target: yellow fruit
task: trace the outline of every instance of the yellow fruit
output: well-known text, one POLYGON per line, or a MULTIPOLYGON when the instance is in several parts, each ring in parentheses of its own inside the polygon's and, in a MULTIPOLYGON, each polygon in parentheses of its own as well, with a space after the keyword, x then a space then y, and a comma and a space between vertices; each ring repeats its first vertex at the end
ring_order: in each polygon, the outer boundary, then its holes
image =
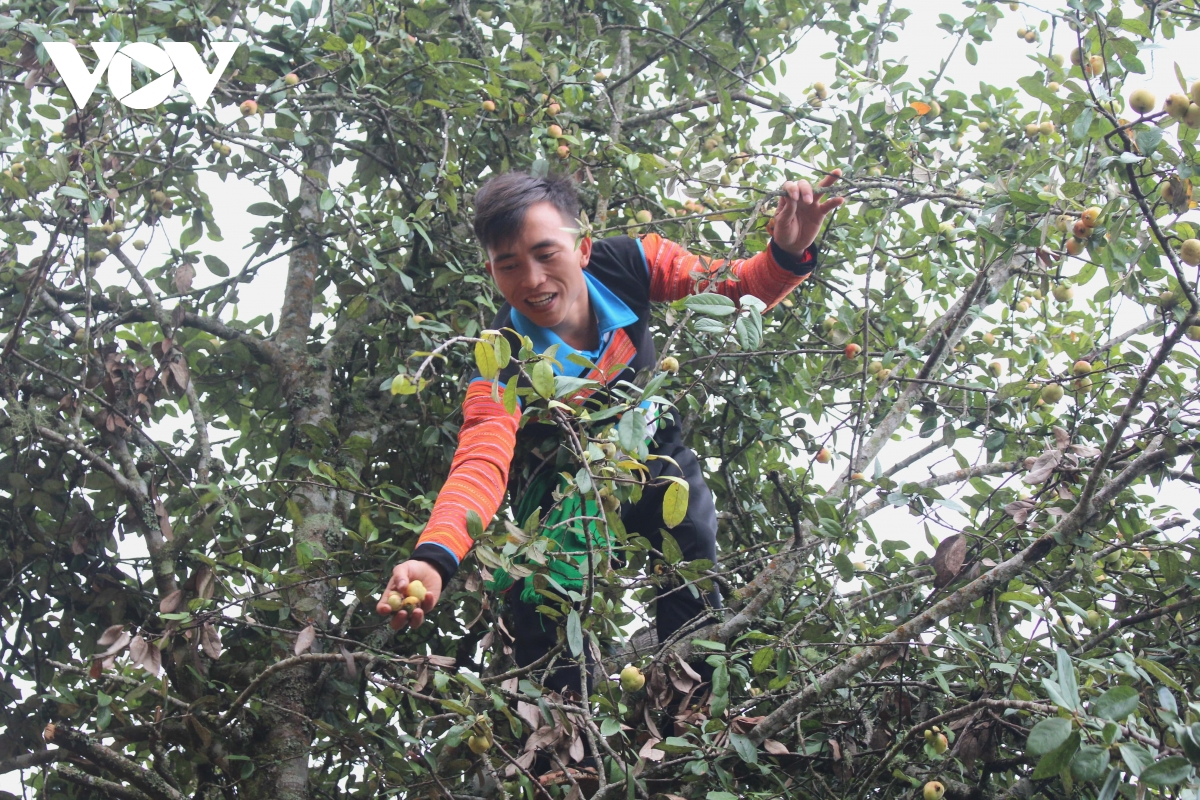
POLYGON ((1058 402, 1064 396, 1064 389, 1059 383, 1051 383, 1042 388, 1040 395, 1040 399, 1049 404, 1058 402))
POLYGON ((1192 82, 1189 92, 1190 97, 1192 102, 1200 104, 1200 81, 1192 82))
POLYGON ((635 218, 638 223, 645 224, 652 222, 653 218, 652 212, 646 209, 642 209, 636 212, 635 218))
POLYGON ((561 159, 567 159, 570 155, 571 151, 569 145, 563 144, 559 145, 556 151, 558 155, 561 159))
POLYGON ((876 374, 883 369, 883 365, 881 361, 875 360, 868 363, 867 370, 868 374, 872 375, 876 374))
POLYGON ((412 316, 412 324, 417 325, 421 324, 427 320, 423 315, 417 314, 412 316))
POLYGON ((1025 27, 1019 27, 1016 32, 1017 37, 1024 39, 1029 31, 1025 27))
POLYGON ((1029 43, 1034 43, 1038 40, 1038 36, 1037 32, 1033 31, 1028 31, 1024 37, 1025 41, 1029 43))
POLYGON ((1081 66, 1082 64, 1084 55, 1082 49, 1076 47, 1071 54, 1071 63, 1077 66, 1081 66))
POLYGON ((1078 392, 1085 392, 1091 389, 1093 385, 1092 379, 1087 376, 1076 379, 1073 383, 1073 388, 1078 392))
POLYGON ((561 106, 555 102, 551 102, 547 107, 546 111, 551 117, 556 116, 561 110, 561 106))
POLYGON ((944 785, 937 781, 928 781, 923 788, 923 800, 940 800, 944 796, 945 790, 944 785))
POLYGON ((1050 81, 1046 87, 1049 91, 1053 93, 1057 93, 1061 90, 1061 86, 1058 82, 1054 81, 1050 81))
POLYGON ((1056 53, 1051 56, 1051 60, 1059 67, 1064 67, 1066 59, 1061 53, 1056 53))
POLYGON ((258 112, 258 105, 256 101, 252 99, 248 99, 239 106, 241 112, 243 116, 250 116, 258 112))
POLYGON ((1001 362, 997 361, 990 362, 989 368, 991 372, 994 376, 998 377, 1003 374, 1004 370, 1004 366, 1001 362))
POLYGON ((1035 123, 1030 123, 1025 126, 1025 134, 1027 138, 1034 139, 1040 134, 1040 126, 1035 123))
POLYGON ((488 99, 481 102, 481 108, 486 112, 490 113, 495 112, 497 107, 495 101, 488 99))
POLYGON ((882 369, 875 374, 875 378, 877 382, 881 384, 886 382, 890 376, 892 370, 888 369, 882 369))
POLYGON ((828 90, 826 85, 822 82, 815 82, 813 86, 813 90, 820 99, 826 99, 828 95, 828 90))
POLYGON ((1200 341, 1200 325, 1195 325, 1188 327, 1186 334, 1187 338, 1192 341, 1200 341))
POLYGON ((1200 106, 1196 103, 1191 103, 1183 119, 1183 124, 1190 128, 1196 129, 1200 129, 1200 106))
POLYGON ((403 598, 397 592, 393 592, 388 595, 386 602, 393 613, 401 609, 403 602, 403 598))
POLYGON ((427 594, 427 590, 422 581, 418 580, 413 580, 408 585, 406 589, 406 595, 416 599, 418 603, 423 602, 427 594))
POLYGON ((1072 369, 1072 373, 1076 376, 1081 376, 1088 375, 1092 372, 1092 367, 1091 363, 1085 360, 1080 360, 1075 362, 1072 369))
POLYGON ((711 138, 706 139, 703 146, 706 151, 712 151, 716 149, 719 145, 719 141, 715 138, 709 137, 711 138))
POLYGON ((132 247, 136 250, 141 251, 145 249, 147 245, 145 241, 141 239, 137 239, 132 242, 132 247))
POLYGON ((668 356, 663 358, 660 364, 661 370, 673 373, 677 373, 680 366, 679 361, 674 356, 668 356))
POLYGON ((1097 611, 1093 609, 1087 611, 1087 622, 1089 627, 1093 629, 1097 629, 1103 624, 1103 616, 1097 611))
POLYGON ((937 733, 930 742, 930 744, 934 751, 940 755, 946 751, 949 745, 947 737, 942 733, 937 733))
POLYGON ((1104 59, 1099 55, 1094 55, 1089 58, 1090 75, 1097 76, 1103 73, 1105 68, 1104 59))
POLYGON ((475 755, 482 755, 488 751, 492 747, 492 742, 489 737, 476 735, 473 735, 468 738, 468 747, 475 755))
POLYGON ((646 680, 645 676, 640 669, 630 663, 620 672, 620 683, 623 691, 628 692, 635 692, 641 689, 644 685, 646 680))
POLYGON ((1030 303, 1026 300, 1022 299, 1015 304, 1015 310, 1020 313, 1027 312, 1030 308, 1030 303))
POLYGON ((1139 114, 1144 115, 1152 112, 1156 104, 1157 100, 1155 94, 1149 90, 1144 88, 1137 90, 1130 94, 1128 100, 1130 108, 1139 114))
POLYGON ((22 177, 26 169, 24 162, 17 162, 12 165, 11 170, 12 175, 16 178, 22 177))
POLYGON ((551 137, 557 139, 563 135, 563 128, 557 124, 551 124, 547 130, 547 134, 551 137))
POLYGON ((294 86, 298 84, 300 79, 296 73, 288 73, 282 78, 287 86, 294 86))
POLYGON ((814 458, 818 463, 825 464, 829 463, 832 458, 831 452, 826 448, 821 448, 821 449, 814 458))
POLYGON ((1191 104, 1188 97, 1180 93, 1174 93, 1169 95, 1164 104, 1163 109, 1173 118, 1177 120, 1183 120, 1187 113, 1191 104))
POLYGON ((1067 284, 1058 284, 1052 289, 1052 294, 1055 300, 1060 303, 1066 303, 1072 300, 1074 295, 1074 288, 1067 284))
POLYGON ((1081 221, 1090 228, 1094 228, 1098 224, 1103 210, 1095 205, 1086 209, 1081 216, 1081 221))

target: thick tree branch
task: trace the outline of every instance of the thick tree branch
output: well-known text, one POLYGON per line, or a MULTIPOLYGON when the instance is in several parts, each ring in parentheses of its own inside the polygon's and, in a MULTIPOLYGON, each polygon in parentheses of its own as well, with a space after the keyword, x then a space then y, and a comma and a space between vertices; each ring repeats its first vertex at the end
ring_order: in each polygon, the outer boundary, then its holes
POLYGON ((159 800, 183 800, 183 795, 155 773, 144 768, 85 734, 62 724, 48 724, 43 734, 46 741, 55 744, 87 759, 98 766, 111 772, 132 783, 152 798, 159 800))

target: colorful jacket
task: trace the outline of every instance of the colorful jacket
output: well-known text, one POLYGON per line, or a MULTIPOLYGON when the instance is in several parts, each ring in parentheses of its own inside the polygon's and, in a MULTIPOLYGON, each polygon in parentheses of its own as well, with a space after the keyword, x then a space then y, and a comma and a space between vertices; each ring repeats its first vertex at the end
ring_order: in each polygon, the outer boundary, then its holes
MULTIPOLYGON (((492 324, 492 329, 511 328, 530 338, 539 353, 557 344, 555 374, 588 378, 610 385, 658 364, 650 323, 652 302, 669 302, 707 290, 711 281, 704 278, 723 269, 724 260, 709 261, 654 233, 636 239, 620 236, 594 241, 591 258, 585 272, 590 298, 598 322, 600 345, 596 351, 578 353, 597 367, 590 370, 569 357, 576 352, 552 331, 535 325, 505 302, 492 324)), ((411 558, 431 562, 447 580, 474 544, 466 528, 467 511, 472 509, 487 526, 499 508, 507 488, 517 442, 520 410, 510 413, 492 395, 492 382, 476 374, 470 384, 463 406, 463 422, 450 472, 411 558)), ((771 243, 768 249, 752 257, 735 261, 731 269, 736 278, 719 281, 713 290, 735 301, 752 294, 772 308, 810 275, 817 263, 815 244, 799 259, 771 243)), ((511 365, 500 373, 499 397, 503 398, 504 385, 517 368, 511 365)))

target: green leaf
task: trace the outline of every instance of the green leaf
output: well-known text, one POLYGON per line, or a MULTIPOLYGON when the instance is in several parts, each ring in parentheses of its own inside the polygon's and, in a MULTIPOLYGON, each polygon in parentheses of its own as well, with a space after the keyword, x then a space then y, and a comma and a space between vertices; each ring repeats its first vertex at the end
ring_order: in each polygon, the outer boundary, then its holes
POLYGON ((1164 130, 1155 126, 1151 126, 1142 130, 1137 133, 1136 140, 1138 147, 1143 155, 1149 155, 1155 151, 1164 136, 1164 130))
POLYGON ((1043 756, 1039 761, 1031 777, 1035 780, 1048 778, 1056 776, 1063 772, 1071 763, 1080 745, 1081 738, 1078 731, 1074 731, 1068 737, 1064 743, 1053 751, 1043 756))
POLYGON ((1064 697, 1069 703, 1071 708, 1077 710, 1081 708, 1076 673, 1069 654, 1066 649, 1060 648, 1057 652, 1057 682, 1064 697))
POLYGON ((206 255, 202 258, 210 272, 220 277, 228 277, 230 273, 229 267, 219 257, 212 255, 206 255))
POLYGON ((1120 784, 1121 771, 1118 769, 1113 769, 1109 773, 1097 796, 1097 800, 1114 800, 1118 792, 1120 784))
MULTIPOLYGON (((534 365, 531 372, 531 380, 535 391, 543 398, 549 398, 553 396, 554 390, 554 374, 552 364, 547 360, 541 360, 534 365)), ((494 353, 492 357, 494 360, 494 353)))
POLYGON ((706 293, 687 297, 683 302, 684 307, 695 313, 711 316, 727 316, 733 313, 736 309, 734 302, 726 296, 713 293, 706 293))
POLYGON ((978 54, 974 44, 968 43, 965 50, 965 54, 967 62, 972 65, 976 65, 978 62, 978 54))
POLYGON ((1077 752, 1071 762, 1070 768, 1072 776, 1081 781, 1096 781, 1106 774, 1110 761, 1111 756, 1108 748, 1100 745, 1084 745, 1077 752))
POLYGON ((1095 115, 1091 108, 1085 108, 1076 119, 1072 125, 1070 130, 1071 138, 1077 141, 1082 141, 1086 138, 1089 131, 1095 115))
POLYGON ((1139 702, 1139 694, 1137 690, 1130 686, 1121 685, 1113 688, 1105 692, 1091 703, 1090 712, 1095 716, 1118 722, 1122 721, 1137 709, 1139 702))
POLYGON ((764 647, 756 652, 752 658, 751 663, 751 668, 755 674, 760 674, 775 664, 776 654, 775 647, 764 647))
POLYGON ((748 737, 740 734, 730 732, 729 737, 730 743, 741 759, 746 763, 753 764, 757 764, 757 749, 748 737))
POLYGON ((839 574, 839 577, 844 581, 849 581, 853 580, 855 573, 853 563, 847 554, 839 553, 834 557, 833 562, 839 574))
POLYGON ((567 642, 573 655, 577 657, 581 655, 583 651, 583 637, 581 619, 578 610, 572 609, 568 615, 566 627, 567 642))
POLYGON ((278 216, 283 213, 283 209, 274 204, 266 202, 258 202, 250 205, 246 208, 246 212, 252 215, 259 216, 278 216))
POLYGON ((496 356, 495 348, 487 342, 482 340, 475 343, 474 350, 475 363, 482 377, 488 380, 493 380, 497 375, 499 371, 499 367, 496 356))
POLYGON ((680 524, 684 519, 688 510, 689 488, 688 483, 681 481, 672 481, 665 492, 663 500, 663 523, 672 528, 680 524))
POLYGON ((1044 719, 1036 725, 1031 730, 1027 740, 1027 752, 1032 756, 1041 756, 1053 752, 1063 745, 1071 735, 1072 729, 1072 724, 1070 720, 1057 717, 1044 719))
POLYGON ((1140 782, 1153 786, 1169 786, 1178 784, 1192 776, 1193 767, 1185 757, 1175 755, 1167 757, 1145 768, 1138 777, 1140 782))

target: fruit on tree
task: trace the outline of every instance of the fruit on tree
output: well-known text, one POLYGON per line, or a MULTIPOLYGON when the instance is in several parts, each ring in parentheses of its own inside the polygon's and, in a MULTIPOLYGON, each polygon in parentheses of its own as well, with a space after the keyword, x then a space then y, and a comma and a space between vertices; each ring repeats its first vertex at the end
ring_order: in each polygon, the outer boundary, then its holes
POLYGON ((678 372, 680 365, 678 359, 673 356, 668 356, 663 358, 660 364, 662 370, 673 374, 678 372))
POLYGON ((1080 376, 1089 375, 1092 371, 1092 364, 1085 360, 1077 360, 1072 367, 1072 373, 1076 376, 1080 376))
POLYGON ((1038 39, 1038 35, 1036 31, 1029 30, 1024 37, 1025 41, 1029 43, 1035 43, 1038 39))
POLYGON ((556 102, 552 102, 547 105, 546 112, 552 117, 557 115, 561 110, 561 106, 556 102))
POLYGON ((890 376, 892 370, 884 368, 875 373, 875 378, 877 382, 881 384, 886 382, 890 376))
POLYGON ((1022 299, 1015 304, 1015 310, 1021 313, 1027 312, 1030 308, 1030 304, 1028 300, 1022 299))
POLYGON ((1090 70, 1090 75, 1097 76, 1104 72, 1105 65, 1104 60, 1100 55, 1092 55, 1089 59, 1088 65, 1090 70))
POLYGON ((1200 104, 1200 81, 1194 81, 1189 90, 1189 94, 1192 102, 1200 104))
POLYGON ((1040 129, 1039 125, 1035 123, 1030 123, 1025 126, 1025 133, 1026 137, 1031 139, 1035 138, 1039 135, 1040 129))
POLYGON ((923 800, 940 800, 944 796, 945 790, 943 784, 937 781, 928 781, 923 788, 923 800))
POLYGON ((1077 239, 1083 240, 1088 238, 1091 234, 1092 228, 1086 224, 1084 220, 1076 220, 1072 227, 1072 234, 1077 239))
POLYGON ((1049 91, 1056 94, 1061 90, 1061 86, 1058 82, 1054 81, 1050 81, 1046 86, 1049 91))
POLYGON ((1170 309, 1176 304, 1176 298, 1174 292, 1170 290, 1164 290, 1159 294, 1158 303, 1161 309, 1170 309))
POLYGON ((1077 238, 1071 237, 1073 238, 1068 239, 1065 246, 1067 253, 1073 256, 1078 256, 1084 251, 1084 242, 1077 238))
POLYGON ((563 144, 558 146, 556 151, 560 159, 567 159, 570 155, 570 148, 567 144, 563 144))
POLYGON ((608 79, 608 74, 601 70, 599 70, 594 73, 594 77, 597 82, 602 82, 608 79))
POLYGON ((1025 28, 1021 27, 1016 30, 1016 34, 1018 38, 1024 39, 1029 31, 1025 28))
POLYGON ((1187 113, 1191 104, 1189 99, 1186 95, 1179 93, 1174 93, 1168 96, 1164 104, 1163 109, 1173 118, 1177 120, 1183 120, 1187 113))
POLYGON ((831 316, 824 318, 822 326, 826 332, 831 331, 836 326, 837 322, 835 318, 831 316))
POLYGON ((551 124, 546 131, 548 135, 556 139, 562 137, 564 130, 559 124, 551 124))
POLYGON ((1200 265, 1200 239, 1193 238, 1189 238, 1182 243, 1179 248, 1179 256, 1185 263, 1192 266, 1196 266, 1200 265))
POLYGON ((1130 108, 1139 114, 1144 115, 1152 112, 1156 105, 1157 99, 1154 93, 1145 88, 1136 90, 1130 94, 1128 101, 1130 108))
POLYGON ((284 81, 287 86, 296 86, 299 82, 299 77, 295 72, 291 72, 286 74, 283 78, 284 81))
MULTIPOLYGON (((865 562, 857 561, 852 563, 853 569, 857 572, 864 572, 868 570, 868 566, 865 562)), ((861 473, 854 473, 857 475, 861 475, 861 473)))
POLYGON ((1045 136, 1052 135, 1055 131, 1055 124, 1051 121, 1047 120, 1040 123, 1039 128, 1040 133, 1045 136))
POLYGON ((1077 47, 1078 48, 1073 49, 1070 57, 1072 65, 1081 66, 1084 55, 1082 49, 1077 47))
POLYGON ((832 455, 828 448, 822 447, 815 456, 815 459, 818 463, 825 464, 829 463, 832 459, 832 455))
POLYGON ((473 735, 468 738, 467 744, 472 753, 478 755, 482 755, 488 751, 492 745, 492 741, 488 736, 473 735))
POLYGON ((488 99, 481 102, 481 108, 486 112, 491 113, 495 111, 497 107, 495 101, 488 99))
POLYGON ((1192 341, 1200 341, 1200 325, 1192 325, 1187 328, 1186 333, 1188 339, 1192 341))
POLYGON ((412 324, 417 325, 424 323, 426 319, 423 315, 417 314, 412 316, 412 324))
POLYGON ((147 245, 145 241, 141 239, 137 239, 132 242, 132 247, 136 250, 141 251, 145 249, 147 245))
POLYGON ((1081 216, 1081 220, 1087 227, 1092 228, 1096 227, 1100 219, 1103 209, 1093 206, 1086 209, 1081 216))
POLYGON ((642 209, 636 212, 635 218, 638 223, 647 224, 653 220, 652 212, 646 209, 642 209))
POLYGON ((988 346, 993 346, 996 340, 995 335, 991 332, 985 332, 982 337, 984 344, 988 346))
POLYGON ((872 375, 876 374, 883 369, 883 365, 881 361, 877 360, 873 360, 867 364, 867 372, 872 375))
POLYGON ((1073 383, 1073 388, 1078 392, 1085 392, 1091 389, 1093 385, 1093 382, 1090 376, 1084 376, 1076 379, 1073 383))
POLYGON ((1062 399, 1064 392, 1063 387, 1057 383, 1051 383, 1043 387, 1040 393, 1040 399, 1049 404, 1055 403, 1062 399))
POLYGON ((1191 103, 1183 119, 1183 124, 1190 128, 1196 129, 1200 129, 1200 104, 1195 103, 1191 103))
POLYGON ((258 105, 256 101, 252 99, 249 99, 242 102, 239 107, 243 116, 250 116, 258 112, 258 105))
POLYGON ((853 342, 849 342, 844 349, 844 354, 847 359, 855 359, 862 350, 861 346, 853 342))
POLYGON ((635 692, 641 689, 644 685, 646 680, 645 676, 639 668, 631 664, 623 668, 620 674, 620 683, 623 691, 628 692, 635 692))
POLYGON ((1068 284, 1060 283, 1055 286, 1052 290, 1052 294, 1055 300, 1060 303, 1066 303, 1071 301, 1074 296, 1074 288, 1068 284))

